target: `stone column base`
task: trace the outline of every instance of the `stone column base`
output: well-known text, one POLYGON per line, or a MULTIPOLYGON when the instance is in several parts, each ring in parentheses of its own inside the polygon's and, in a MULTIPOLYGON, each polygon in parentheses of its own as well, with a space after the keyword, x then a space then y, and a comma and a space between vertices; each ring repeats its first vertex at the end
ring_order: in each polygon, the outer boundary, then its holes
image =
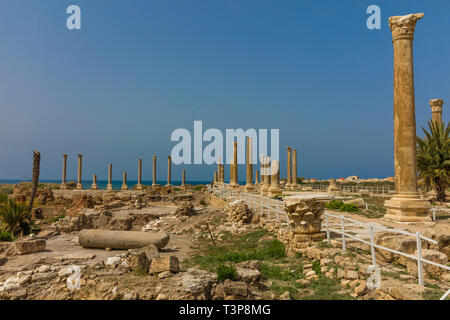
POLYGON ((245 190, 248 191, 253 191, 255 188, 255 186, 251 184, 247 184, 246 186, 245 184, 245 190))
POLYGON ((76 187, 76 189, 81 190, 82 190, 82 184, 78 183, 76 187))
POLYGON ((282 189, 279 187, 270 187, 268 190, 268 194, 271 196, 275 196, 280 194, 282 193, 282 189))
POLYGON ((98 190, 98 188, 97 184, 93 184, 91 187, 91 190, 98 190))
POLYGON ((61 190, 66 190, 67 189, 67 185, 65 184, 61 184, 60 189, 61 190))
POLYGON ((112 188, 112 184, 108 184, 106 188, 106 190, 114 190, 112 188))
POLYGON ((136 190, 142 190, 143 189, 142 184, 137 184, 136 186, 136 190))
POLYGON ((238 189, 239 188, 239 184, 230 184, 231 189, 238 189))
POLYGON ((326 190, 331 193, 332 192, 338 192, 341 190, 337 187, 330 187, 326 190))
POLYGON ((429 202, 422 199, 417 195, 407 196, 409 195, 395 195, 391 199, 385 201, 384 205, 387 209, 387 212, 384 217, 386 219, 403 222, 431 222, 432 220, 429 214, 429 210, 431 206, 429 202))
POLYGON ((122 185, 121 190, 128 190, 128 189, 127 185, 122 185))

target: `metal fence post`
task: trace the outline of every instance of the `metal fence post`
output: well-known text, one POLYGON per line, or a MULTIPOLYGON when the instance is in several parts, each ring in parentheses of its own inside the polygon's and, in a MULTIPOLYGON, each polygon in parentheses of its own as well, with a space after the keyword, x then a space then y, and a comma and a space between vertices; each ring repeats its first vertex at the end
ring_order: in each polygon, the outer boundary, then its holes
POLYGON ((417 253, 418 271, 419 285, 423 286, 424 284, 423 277, 423 273, 422 254, 422 250, 421 243, 420 232, 417 232, 417 253))
POLYGON ((343 216, 341 216, 341 224, 342 240, 342 249, 345 253, 346 249, 345 234, 345 221, 343 216))
POLYGON ((329 214, 325 213, 325 219, 326 231, 327 241, 329 245, 330 243, 330 237, 329 226, 328 215, 329 214))
POLYGON ((374 234, 373 225, 371 224, 369 224, 370 237, 371 255, 372 261, 372 265, 376 265, 376 261, 375 248, 373 245, 374 245, 374 234))
POLYGON ((276 221, 279 222, 279 218, 278 205, 278 201, 276 200, 275 199, 276 203, 275 201, 276 209, 276 221))

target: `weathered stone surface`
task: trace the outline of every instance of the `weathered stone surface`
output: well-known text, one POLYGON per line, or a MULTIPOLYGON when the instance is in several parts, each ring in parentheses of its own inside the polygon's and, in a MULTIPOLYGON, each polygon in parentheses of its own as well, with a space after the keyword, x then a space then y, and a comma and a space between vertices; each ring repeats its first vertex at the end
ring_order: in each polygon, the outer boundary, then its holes
POLYGON ((236 268, 239 279, 245 282, 250 283, 254 283, 260 281, 262 276, 261 277, 261 272, 255 269, 254 269, 238 267, 236 268))
POLYGON ((324 203, 318 199, 314 197, 308 198, 292 197, 288 197, 285 201, 285 208, 289 217, 292 230, 297 234, 312 234, 320 232, 321 228, 322 215, 324 211, 324 203))
POLYGON ((189 268, 187 272, 183 274, 181 281, 183 289, 192 299, 209 299, 211 294, 212 285, 217 282, 217 277, 215 274, 202 270, 194 268, 189 268))
POLYGON ((225 209, 228 213, 231 220, 232 221, 239 225, 252 223, 253 213, 249 208, 245 201, 241 200, 237 200, 229 204, 227 208, 225 209))
POLYGON ((176 210, 175 214, 179 215, 188 216, 192 216, 196 214, 196 212, 194 208, 194 205, 190 202, 181 202, 178 206, 176 210))
POLYGON ((350 204, 354 205, 359 208, 365 208, 366 206, 366 205, 365 201, 361 198, 355 198, 357 199, 353 199, 345 201, 344 200, 344 204, 350 204))
MULTIPOLYGON (((374 240, 376 244, 382 246, 402 252, 410 254, 414 253, 417 248, 417 244, 416 240, 412 237, 386 231, 387 232, 381 232, 376 235, 374 240)), ((402 256, 398 255, 388 251, 376 248, 376 259, 383 262, 392 262, 397 258, 398 262, 405 265, 407 263, 402 256)))
POLYGON ((179 261, 177 257, 173 256, 169 256, 169 257, 158 258, 152 259, 150 267, 150 273, 159 273, 165 271, 175 272, 179 272, 179 261))
MULTIPOLYGON (((444 265, 446 265, 448 260, 447 256, 443 253, 436 250, 428 249, 422 249, 422 258, 444 265)), ((437 267, 427 263, 423 263, 424 276, 428 276, 430 274, 435 275, 439 275, 443 274, 447 271, 445 269, 437 267)), ((418 265, 417 260, 407 259, 407 270, 409 274, 417 276, 418 272, 418 265)), ((414 254, 417 255, 417 251, 415 251, 414 254)))
POLYGON ((251 293, 246 283, 242 281, 232 281, 227 279, 222 283, 218 284, 213 291, 213 299, 220 300, 239 300, 251 298, 251 293))
POLYGON ((236 264, 236 267, 244 268, 248 269, 252 269, 260 271, 260 262, 257 260, 249 260, 251 261, 247 261, 241 262, 236 264))
POLYGON ((401 300, 422 300, 420 293, 427 289, 423 287, 416 284, 405 284, 399 281, 392 279, 388 279, 390 280, 385 280, 380 282, 380 287, 379 291, 381 291, 396 299, 401 300))
POLYGON ((44 250, 46 246, 46 241, 43 239, 35 239, 31 240, 22 240, 14 242, 15 247, 17 252, 17 254, 21 255, 33 253, 38 252, 40 252, 44 250))
POLYGON ((148 232, 126 231, 118 231, 85 229, 80 232, 79 237, 79 242, 81 246, 86 247, 120 249, 134 249, 144 247, 150 244, 154 245, 158 248, 162 248, 167 245, 170 239, 168 232, 148 232))

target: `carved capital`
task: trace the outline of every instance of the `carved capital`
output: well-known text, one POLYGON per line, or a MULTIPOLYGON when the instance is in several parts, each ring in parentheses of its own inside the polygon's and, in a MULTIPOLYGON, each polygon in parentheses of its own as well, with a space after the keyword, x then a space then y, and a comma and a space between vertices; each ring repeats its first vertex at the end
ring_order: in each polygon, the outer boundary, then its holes
POLYGON ((442 109, 443 103, 444 103, 442 99, 432 99, 428 101, 431 108, 432 113, 439 112, 437 113, 442 113, 442 109))
POLYGON ((422 13, 415 14, 411 14, 403 16, 394 16, 389 18, 389 24, 392 34, 393 41, 401 39, 409 39, 413 41, 416 22, 425 15, 422 13))

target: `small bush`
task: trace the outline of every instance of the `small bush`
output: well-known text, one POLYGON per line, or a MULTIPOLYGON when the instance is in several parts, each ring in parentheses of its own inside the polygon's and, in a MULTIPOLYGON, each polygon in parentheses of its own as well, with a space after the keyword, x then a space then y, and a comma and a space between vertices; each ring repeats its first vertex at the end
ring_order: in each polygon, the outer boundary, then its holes
POLYGON ((11 233, 4 231, 0 231, 0 242, 12 242, 14 239, 11 233))
POLYGON ((235 280, 238 278, 236 268, 233 266, 229 266, 222 264, 217 267, 216 272, 218 279, 221 282, 225 281, 226 279, 235 280))
POLYGON ((358 211, 358 207, 354 206, 356 205, 350 204, 343 204, 339 209, 340 211, 347 212, 354 212, 358 211))
POLYGON ((330 202, 325 204, 325 207, 328 209, 334 210, 338 210, 345 204, 341 201, 334 200, 330 202))
POLYGON ((0 203, 6 203, 8 199, 8 196, 5 194, 0 194, 0 203))
POLYGON ((206 203, 204 199, 201 199, 200 201, 200 205, 206 205, 206 203))
POLYGON ((196 191, 201 191, 203 189, 204 185, 197 185, 192 188, 196 191))
POLYGON ((52 222, 57 222, 61 219, 65 218, 65 214, 60 214, 62 215, 58 215, 58 216, 51 219, 52 222))
POLYGON ((7 203, 0 207, 0 219, 6 226, 6 231, 10 232, 14 235, 22 235, 29 234, 31 230, 32 220, 32 216, 26 204, 17 202, 13 199, 9 199, 7 203))

